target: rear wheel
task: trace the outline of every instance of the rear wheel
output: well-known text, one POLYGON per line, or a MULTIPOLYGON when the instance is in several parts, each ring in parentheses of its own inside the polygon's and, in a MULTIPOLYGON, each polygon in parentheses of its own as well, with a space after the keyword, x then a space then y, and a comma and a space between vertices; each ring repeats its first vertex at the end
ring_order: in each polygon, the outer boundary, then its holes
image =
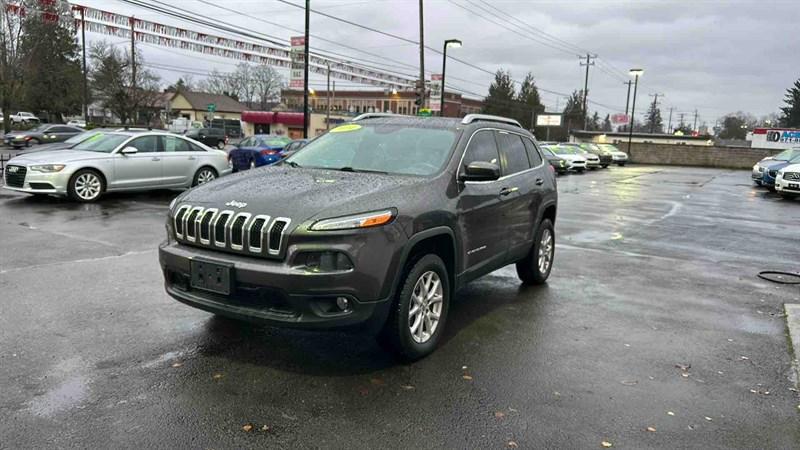
POLYGON ((553 224, 550 219, 544 219, 540 224, 535 235, 534 243, 528 255, 523 259, 516 263, 517 275, 524 284, 533 285, 537 285, 545 283, 551 271, 554 257, 555 245, 555 237, 553 224))
POLYGON ((87 169, 82 169, 75 173, 70 180, 68 186, 68 194, 70 198, 76 201, 86 203, 96 201, 105 189, 104 182, 101 176, 93 170, 87 169))
POLYGON ((192 186, 196 186, 200 185, 205 184, 216 179, 217 175, 216 171, 213 169, 208 167, 204 167, 199 169, 195 175, 192 186))
POLYGON ((429 254, 416 261, 407 273, 396 296, 389 316, 379 337, 380 341, 388 346, 402 359, 408 361, 417 360, 433 352, 441 338, 449 307, 450 290, 448 274, 444 263, 440 257, 434 254, 429 254))

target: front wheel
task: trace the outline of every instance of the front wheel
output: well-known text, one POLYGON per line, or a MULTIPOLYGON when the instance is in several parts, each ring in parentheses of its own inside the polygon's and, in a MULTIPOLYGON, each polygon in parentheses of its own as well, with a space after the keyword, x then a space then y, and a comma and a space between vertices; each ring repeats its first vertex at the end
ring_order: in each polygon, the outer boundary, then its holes
POLYGON ((529 285, 539 285, 545 283, 548 278, 551 271, 554 258, 555 244, 555 237, 553 223, 548 219, 543 219, 536 232, 533 245, 528 255, 523 259, 516 263, 516 268, 518 276, 523 283, 529 285))
POLYGON ((224 141, 218 141, 217 146, 218 149, 223 150, 225 148, 225 144, 224 141))
POLYGON ((215 171, 208 167, 204 167, 197 171, 194 177, 192 186, 196 186, 200 185, 205 184, 216 179, 217 175, 215 171))
POLYGON ((380 341, 388 346, 404 361, 413 361, 425 357, 435 349, 441 337, 449 309, 450 288, 447 269, 441 258, 434 254, 429 254, 416 261, 408 272, 395 299, 389 316, 379 337, 380 341))
POLYGON ((70 180, 68 187, 68 194, 71 199, 79 202, 86 203, 96 201, 100 196, 104 189, 104 182, 101 176, 95 171, 88 169, 82 169, 75 173, 70 180))
POLYGON ((604 164, 603 166, 602 164, 602 168, 605 169, 609 167, 609 166, 608 164, 604 164))

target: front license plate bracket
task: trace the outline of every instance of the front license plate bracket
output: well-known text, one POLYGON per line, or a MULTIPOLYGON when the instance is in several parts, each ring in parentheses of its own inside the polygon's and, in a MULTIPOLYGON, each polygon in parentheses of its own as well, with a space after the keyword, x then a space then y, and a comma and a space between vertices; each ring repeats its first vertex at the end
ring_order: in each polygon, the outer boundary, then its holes
POLYGON ((191 283, 190 287, 224 295, 230 295, 232 283, 233 264, 228 264, 208 261, 201 259, 194 259, 190 261, 191 283))

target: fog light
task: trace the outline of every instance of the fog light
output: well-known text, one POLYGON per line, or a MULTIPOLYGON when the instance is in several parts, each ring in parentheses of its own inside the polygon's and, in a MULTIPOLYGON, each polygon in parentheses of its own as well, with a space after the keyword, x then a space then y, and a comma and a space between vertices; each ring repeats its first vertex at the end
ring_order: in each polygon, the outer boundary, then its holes
POLYGON ((347 255, 341 252, 333 251, 325 251, 323 252, 303 252, 297 255, 295 259, 294 267, 305 271, 314 273, 337 272, 341 272, 348 271, 353 269, 353 264, 347 255))
POLYGON ((336 300, 337 307, 342 311, 347 311, 349 308, 349 301, 347 298, 343 297, 337 297, 336 300))

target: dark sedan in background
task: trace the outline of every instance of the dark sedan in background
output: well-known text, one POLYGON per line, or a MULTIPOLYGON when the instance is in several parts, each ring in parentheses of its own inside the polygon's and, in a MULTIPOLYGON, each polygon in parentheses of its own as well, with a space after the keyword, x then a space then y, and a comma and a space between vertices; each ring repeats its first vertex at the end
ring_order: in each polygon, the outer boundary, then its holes
POLYGON ((228 142, 228 139, 225 133, 225 130, 221 128, 202 128, 198 129, 190 129, 186 131, 185 136, 210 147, 215 147, 221 150, 225 148, 225 146, 228 142))
POLYGON ((85 131, 80 128, 71 126, 55 124, 44 124, 30 130, 22 131, 12 131, 4 136, 4 143, 15 148, 28 147, 34 144, 44 144, 62 142, 85 131))

